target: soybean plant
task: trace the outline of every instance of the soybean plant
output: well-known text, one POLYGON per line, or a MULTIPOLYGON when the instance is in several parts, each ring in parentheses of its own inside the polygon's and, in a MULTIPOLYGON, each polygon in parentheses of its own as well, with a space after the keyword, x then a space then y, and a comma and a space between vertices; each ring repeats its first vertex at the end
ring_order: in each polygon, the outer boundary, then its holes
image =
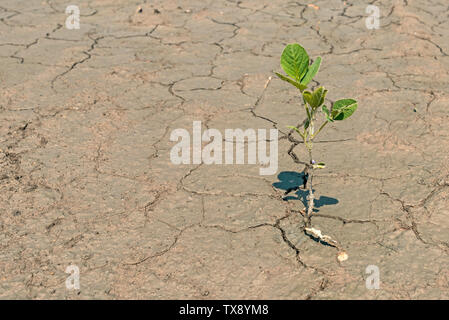
POLYGON ((328 123, 332 123, 344 120, 348 118, 354 113, 357 108, 357 102, 353 99, 344 99, 335 101, 330 107, 325 106, 325 101, 328 91, 322 85, 313 90, 309 90, 308 86, 318 72, 322 59, 318 56, 310 65, 310 59, 305 49, 300 44, 290 44, 285 47, 281 56, 281 66, 287 75, 276 73, 279 78, 287 82, 297 88, 302 98, 305 115, 305 118, 300 125, 294 126, 290 126, 289 140, 294 143, 288 152, 295 162, 305 165, 304 170, 303 182, 304 186, 308 191, 307 208, 303 212, 305 231, 314 237, 338 247, 337 243, 329 237, 321 234, 321 231, 311 227, 311 219, 314 207, 313 180, 314 170, 325 168, 325 163, 316 161, 313 155, 313 149, 314 141, 319 133, 325 128, 328 123), (301 161, 296 155, 293 150, 301 141, 306 149, 308 157, 308 162, 301 161), (296 140, 291 135, 295 132, 300 136, 301 140, 296 140))

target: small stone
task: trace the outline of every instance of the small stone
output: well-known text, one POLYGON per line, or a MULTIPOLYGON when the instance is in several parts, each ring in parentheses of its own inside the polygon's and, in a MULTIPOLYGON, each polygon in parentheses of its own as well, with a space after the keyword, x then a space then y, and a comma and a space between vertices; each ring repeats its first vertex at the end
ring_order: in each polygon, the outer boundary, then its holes
POLYGON ((136 11, 136 13, 142 13, 143 11, 142 7, 139 6, 136 11))
POLYGON ((161 13, 158 9, 154 9, 154 13, 156 14, 160 14, 161 13))

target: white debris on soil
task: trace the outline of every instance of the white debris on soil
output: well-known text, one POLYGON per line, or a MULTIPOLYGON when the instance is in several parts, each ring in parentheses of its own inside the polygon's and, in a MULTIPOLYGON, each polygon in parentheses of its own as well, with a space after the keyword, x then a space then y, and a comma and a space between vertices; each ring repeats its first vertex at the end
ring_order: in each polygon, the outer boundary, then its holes
POLYGON ((329 236, 325 235, 323 235, 321 231, 312 227, 311 228, 307 228, 307 226, 305 229, 306 233, 328 244, 337 248, 339 248, 338 242, 334 240, 329 236))
POLYGON ((348 258, 348 254, 346 252, 342 251, 338 253, 337 258, 339 262, 342 262, 347 260, 348 258))

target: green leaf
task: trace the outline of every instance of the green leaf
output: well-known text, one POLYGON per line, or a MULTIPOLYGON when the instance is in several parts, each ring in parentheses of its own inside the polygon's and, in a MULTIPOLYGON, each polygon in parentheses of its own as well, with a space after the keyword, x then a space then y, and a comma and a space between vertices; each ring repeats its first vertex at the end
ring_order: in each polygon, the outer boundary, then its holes
POLYGON ((304 124, 304 129, 307 130, 310 124, 309 118, 308 120, 307 118, 304 124))
POLYGON ((337 120, 342 120, 346 119, 352 115, 355 111, 357 108, 357 102, 353 99, 341 99, 343 100, 339 100, 334 103, 332 108, 331 115, 332 119, 337 120))
POLYGON ((304 101, 308 103, 312 108, 313 109, 315 109, 322 105, 324 102, 325 97, 328 91, 323 88, 325 87, 319 87, 312 93, 308 91, 304 91, 303 93, 303 97, 304 101))
POLYGON ((320 106, 324 103, 324 100, 328 91, 322 87, 320 87, 316 89, 313 94, 313 104, 312 106, 314 109, 320 106))
POLYGON ((275 74, 281 79, 293 85, 298 88, 301 92, 308 87, 306 86, 301 84, 283 75, 276 72, 275 74))
POLYGON ((305 103, 307 103, 311 106, 313 106, 313 102, 314 102, 313 98, 313 94, 312 93, 308 91, 304 91, 303 94, 303 98, 305 103))
POLYGON ((307 86, 319 70, 321 62, 321 57, 319 57, 311 64, 306 73, 301 80, 301 84, 305 85, 307 86))
POLYGON ((321 162, 319 163, 318 163, 314 165, 313 166, 314 169, 322 169, 326 167, 325 164, 326 163, 321 162))
POLYGON ((309 64, 309 57, 307 53, 303 47, 298 44, 290 44, 285 47, 281 56, 281 66, 286 73, 298 82, 299 82, 307 71, 309 64))
POLYGON ((322 105, 322 110, 325 114, 328 121, 333 122, 334 120, 330 117, 330 113, 328 109, 325 105, 322 105))

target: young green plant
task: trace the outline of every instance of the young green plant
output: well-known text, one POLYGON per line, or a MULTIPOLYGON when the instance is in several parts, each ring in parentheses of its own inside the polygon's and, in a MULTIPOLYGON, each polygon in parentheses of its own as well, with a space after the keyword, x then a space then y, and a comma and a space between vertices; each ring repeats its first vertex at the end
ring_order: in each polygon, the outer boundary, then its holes
POLYGON ((326 126, 330 122, 342 121, 350 117, 355 111, 357 107, 357 102, 353 99, 344 99, 336 101, 328 108, 325 104, 325 99, 328 92, 322 85, 313 90, 309 90, 308 86, 318 72, 322 61, 321 57, 316 58, 314 62, 310 64, 309 56, 304 48, 298 44, 290 44, 285 47, 281 56, 281 66, 287 75, 276 73, 279 78, 287 82, 297 88, 302 97, 304 109, 306 117, 302 123, 296 126, 288 126, 291 130, 288 137, 293 144, 290 149, 289 152, 295 162, 305 165, 304 170, 304 188, 308 188, 308 201, 306 210, 303 215, 304 217, 305 231, 309 230, 312 235, 326 241, 332 244, 332 240, 328 237, 322 235, 320 231, 311 227, 311 219, 314 207, 313 180, 314 170, 325 168, 325 163, 314 161, 313 152, 313 147, 314 141, 317 136, 326 126), (301 161, 292 150, 300 143, 303 143, 307 151, 308 157, 308 162, 301 161), (302 140, 297 140, 291 136, 293 132, 297 132, 302 140), (319 118, 323 119, 319 123, 319 118))

